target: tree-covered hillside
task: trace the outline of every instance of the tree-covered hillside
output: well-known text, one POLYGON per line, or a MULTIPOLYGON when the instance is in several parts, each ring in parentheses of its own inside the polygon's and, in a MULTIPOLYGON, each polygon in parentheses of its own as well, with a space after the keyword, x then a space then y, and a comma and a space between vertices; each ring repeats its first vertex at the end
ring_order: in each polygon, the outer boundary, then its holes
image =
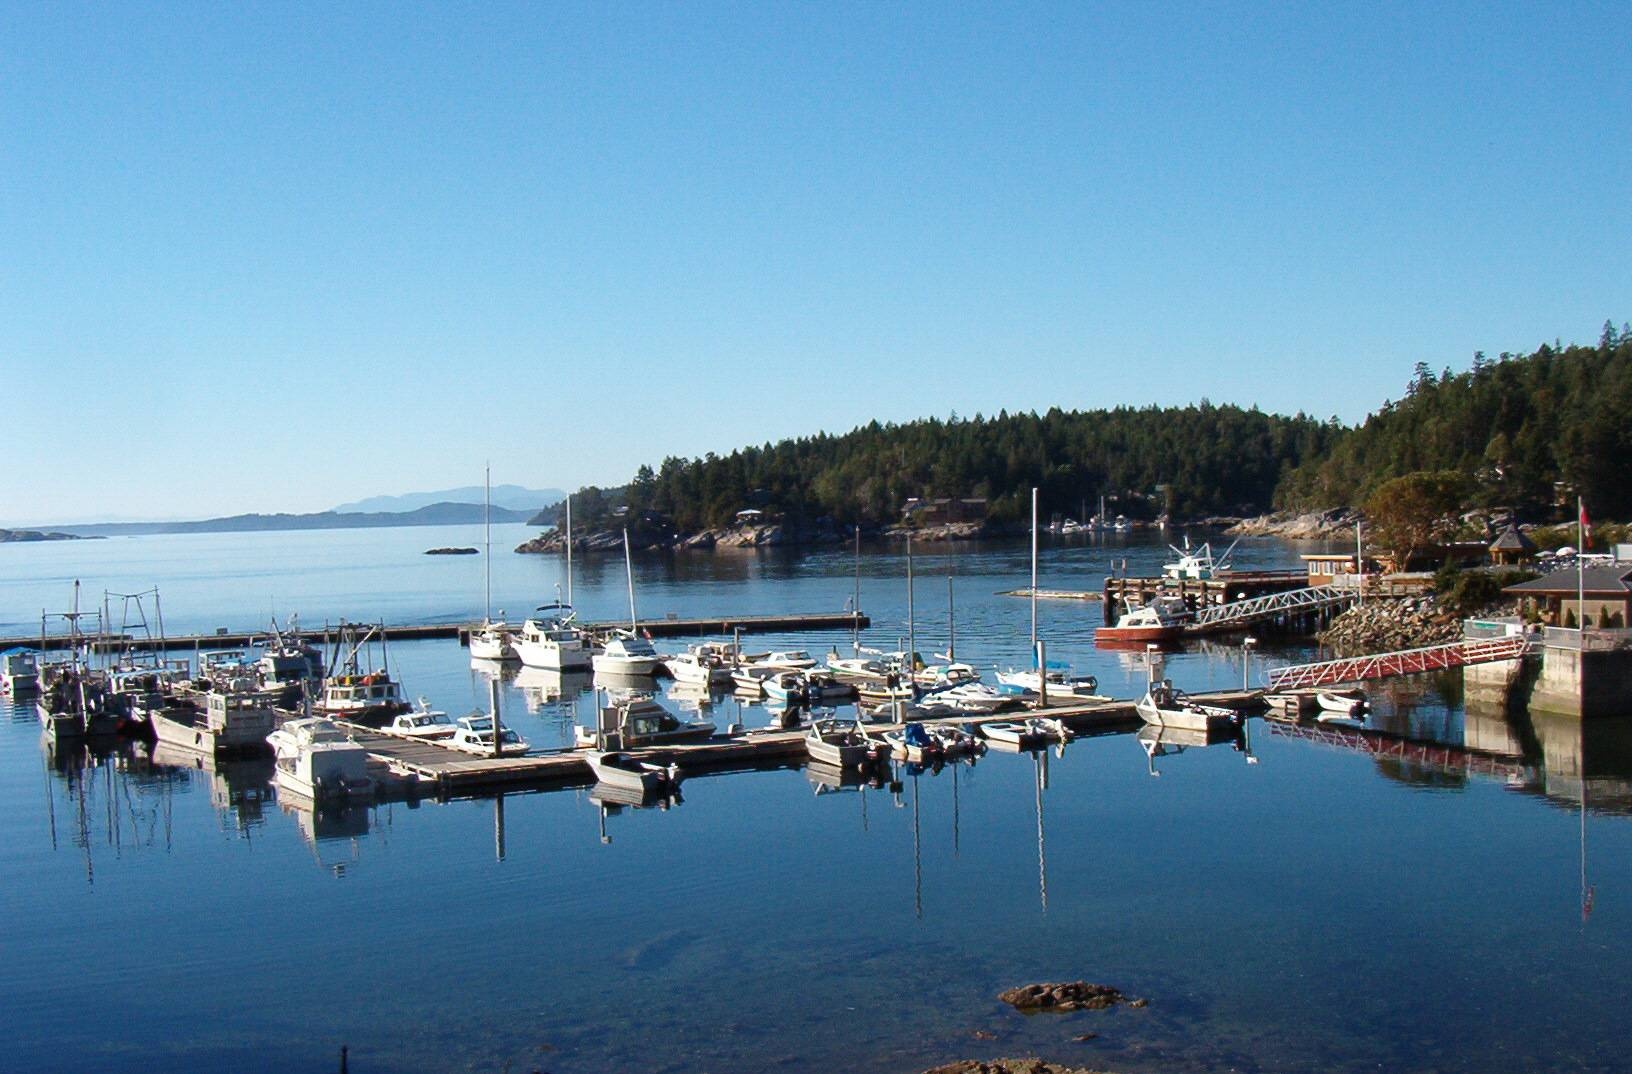
POLYGON ((1106 496, 1113 512, 1150 516, 1167 507, 1186 515, 1266 509, 1283 474, 1328 448, 1340 427, 1304 416, 1288 417, 1205 403, 1179 408, 1120 408, 1113 410, 923 420, 898 425, 873 423, 842 435, 819 435, 688 460, 669 457, 656 471, 644 466, 619 498, 597 493, 574 500, 575 516, 593 524, 593 501, 662 513, 684 531, 723 525, 744 507, 760 507, 800 523, 826 516, 842 524, 879 525, 897 521, 908 498, 984 498, 995 521, 1020 520, 1029 512, 1029 488, 1039 486, 1045 512, 1072 514, 1106 496))
POLYGON ((1469 371, 1435 375, 1421 362, 1403 400, 1386 403, 1361 426, 1336 438, 1326 456, 1311 458, 1287 477, 1276 494, 1279 507, 1307 508, 1357 504, 1381 483, 1412 472, 1456 470, 1472 478, 1472 500, 1483 506, 1511 506, 1532 517, 1547 513, 1559 501, 1572 506, 1578 492, 1594 513, 1617 518, 1632 515, 1632 484, 1624 474, 1632 455, 1632 327, 1619 331, 1607 323, 1599 347, 1543 347, 1525 356, 1504 354, 1494 361, 1477 354, 1469 371))

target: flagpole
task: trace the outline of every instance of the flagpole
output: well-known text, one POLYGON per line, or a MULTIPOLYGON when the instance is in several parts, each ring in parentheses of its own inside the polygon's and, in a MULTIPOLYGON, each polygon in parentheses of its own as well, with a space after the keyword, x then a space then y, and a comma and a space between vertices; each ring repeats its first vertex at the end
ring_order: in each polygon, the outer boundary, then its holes
POLYGON ((1584 636, 1585 624, 1584 583, 1584 558, 1586 551, 1584 535, 1585 517, 1584 501, 1578 496, 1578 537, 1577 546, 1578 602, 1577 614, 1578 624, 1578 633, 1584 636))

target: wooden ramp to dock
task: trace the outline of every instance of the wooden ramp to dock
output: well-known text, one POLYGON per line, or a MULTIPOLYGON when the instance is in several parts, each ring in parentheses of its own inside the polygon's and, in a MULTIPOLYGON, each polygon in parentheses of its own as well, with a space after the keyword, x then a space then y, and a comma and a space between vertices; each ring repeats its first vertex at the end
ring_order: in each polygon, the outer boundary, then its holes
POLYGON ((1248 599, 1199 608, 1183 627, 1184 634, 1200 634, 1235 629, 1263 620, 1288 615, 1299 615, 1346 606, 1357 599, 1356 589, 1330 586, 1317 586, 1271 593, 1248 599))
POLYGON ((1272 692, 1420 673, 1520 658, 1537 651, 1536 642, 1530 636, 1515 635, 1490 639, 1468 639, 1436 646, 1269 669, 1266 675, 1267 688, 1272 692))

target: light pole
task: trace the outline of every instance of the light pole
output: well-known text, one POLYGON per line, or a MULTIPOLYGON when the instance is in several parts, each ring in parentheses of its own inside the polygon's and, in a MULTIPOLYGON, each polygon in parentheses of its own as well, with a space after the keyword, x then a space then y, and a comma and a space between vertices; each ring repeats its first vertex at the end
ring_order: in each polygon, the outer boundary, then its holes
POLYGON ((1243 661, 1243 692, 1248 691, 1250 687, 1250 653, 1258 645, 1258 638, 1248 636, 1243 639, 1242 645, 1243 661))

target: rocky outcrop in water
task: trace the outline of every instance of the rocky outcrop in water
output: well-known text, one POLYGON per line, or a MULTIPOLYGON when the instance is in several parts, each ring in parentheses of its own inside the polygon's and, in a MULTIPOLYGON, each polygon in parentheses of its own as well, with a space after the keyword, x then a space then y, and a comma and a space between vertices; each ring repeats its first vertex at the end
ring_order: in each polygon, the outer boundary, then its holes
POLYGON ((1227 534, 1234 536, 1273 536, 1290 539, 1333 539, 1353 536, 1355 523, 1362 517, 1352 508, 1337 508, 1323 511, 1300 513, 1280 512, 1240 520, 1226 530, 1227 534))
POLYGON ((1055 1063, 1034 1057, 982 1060, 964 1060, 926 1070, 923 1074, 1095 1074, 1093 1070, 1055 1063))
POLYGON ((1025 1013, 1048 1011, 1065 1012, 1081 1010, 1101 1010, 1123 1003, 1138 1007, 1146 1006, 1146 1001, 1131 999, 1114 987, 1082 981, 1032 984, 1008 990, 999 994, 998 999, 1025 1013))
POLYGON ((1441 609, 1432 595, 1425 595, 1400 599, 1369 598, 1364 605, 1353 606, 1332 620, 1326 629, 1317 635, 1317 640, 1343 656, 1362 655, 1428 646, 1458 640, 1461 636, 1461 624, 1457 617, 1441 609))
POLYGON ((479 554, 479 549, 472 547, 438 547, 429 549, 423 554, 430 555, 474 555, 479 554))
POLYGON ((0 529, 0 543, 17 542, 35 542, 85 539, 79 535, 66 533, 43 531, 0 529))

